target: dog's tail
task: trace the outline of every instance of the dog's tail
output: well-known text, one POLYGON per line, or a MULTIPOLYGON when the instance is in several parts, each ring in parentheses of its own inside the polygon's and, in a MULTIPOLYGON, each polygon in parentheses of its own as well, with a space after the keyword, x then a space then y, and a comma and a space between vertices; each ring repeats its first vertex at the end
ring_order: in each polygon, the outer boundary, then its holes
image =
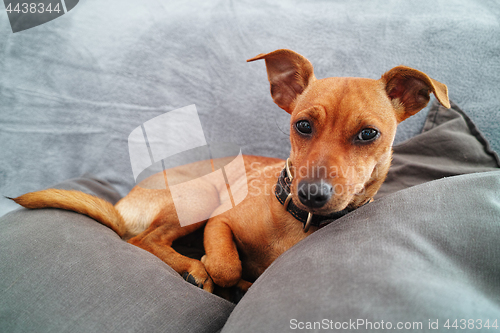
POLYGON ((27 193, 16 198, 9 198, 24 207, 29 209, 50 208, 57 208, 72 211, 89 216, 116 232, 120 237, 125 238, 130 237, 124 219, 111 203, 95 196, 78 191, 72 190, 48 189, 40 191, 27 193))

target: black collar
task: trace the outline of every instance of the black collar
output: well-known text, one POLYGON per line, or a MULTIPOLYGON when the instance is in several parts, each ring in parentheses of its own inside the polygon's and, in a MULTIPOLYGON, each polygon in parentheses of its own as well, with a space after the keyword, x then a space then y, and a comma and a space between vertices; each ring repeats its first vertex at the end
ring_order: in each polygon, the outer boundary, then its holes
POLYGON ((286 164, 281 172, 275 187, 275 195, 278 200, 293 217, 303 223, 303 228, 304 232, 308 231, 310 226, 322 227, 356 209, 351 209, 347 208, 341 211, 332 213, 328 215, 314 215, 311 213, 301 209, 296 206, 291 199, 291 193, 290 188, 292 181, 289 169, 290 163, 288 159, 286 164))

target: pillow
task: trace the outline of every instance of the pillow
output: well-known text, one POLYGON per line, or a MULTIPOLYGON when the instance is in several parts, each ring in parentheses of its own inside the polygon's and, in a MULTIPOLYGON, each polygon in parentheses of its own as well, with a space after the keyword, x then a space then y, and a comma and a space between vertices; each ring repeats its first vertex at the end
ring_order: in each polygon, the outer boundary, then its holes
POLYGON ((393 161, 386 180, 377 194, 376 199, 393 192, 440 178, 471 173, 493 171, 500 167, 500 162, 497 154, 493 151, 485 138, 468 116, 452 101, 450 109, 446 109, 435 100, 429 110, 422 133, 400 144, 393 147, 393 161))
MULTIPOLYGON (((57 332, 61 331, 78 332, 163 332, 168 331, 217 332, 222 326, 235 305, 206 292, 186 282, 170 267, 151 254, 122 240, 111 230, 92 219, 72 212, 54 209, 29 210, 21 209, 0 217, 0 271, 2 275, 0 282, 0 332, 57 332)), ((108 184, 92 178, 87 177, 66 181, 56 188, 75 189, 99 196, 114 203, 119 199, 118 193, 108 184)))
POLYGON ((281 332, 291 330, 349 330, 370 331, 450 329, 461 328, 492 328, 500 317, 500 248, 497 243, 500 238, 500 175, 498 159, 467 116, 455 105, 448 110, 434 104, 429 113, 423 133, 395 147, 394 164, 376 200, 326 226, 297 244, 277 259, 252 286, 231 314, 222 332, 281 332))
POLYGON ((497 243, 500 238, 500 171, 460 176, 434 181, 392 194, 363 207, 316 232, 279 257, 254 284, 233 311, 222 332, 280 332, 297 329, 350 329, 362 331, 403 329, 426 330, 432 325, 442 331, 454 324, 462 325, 465 319, 466 328, 479 328, 486 324, 493 325, 500 316, 500 287, 498 280, 500 273, 500 248, 497 243))

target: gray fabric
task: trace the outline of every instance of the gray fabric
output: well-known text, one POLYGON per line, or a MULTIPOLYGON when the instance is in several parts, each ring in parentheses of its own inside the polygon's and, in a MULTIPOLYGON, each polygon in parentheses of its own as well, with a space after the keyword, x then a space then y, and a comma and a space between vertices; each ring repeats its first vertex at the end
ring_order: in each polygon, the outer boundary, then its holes
POLYGON ((470 119, 455 103, 451 102, 452 108, 446 109, 435 100, 426 119, 422 133, 394 147, 392 164, 386 180, 374 199, 378 199, 388 194, 413 186, 437 179, 476 172, 485 172, 497 170, 500 166, 497 154, 491 150, 488 142, 470 119))
POLYGON ((474 326, 489 319, 490 324, 500 317, 500 248, 497 243, 500 238, 500 171, 452 177, 423 184, 389 195, 361 208, 316 232, 279 257, 254 284, 232 313, 222 332, 278 332, 299 331, 299 325, 324 321, 350 325, 343 331, 406 331, 395 327, 400 323, 420 323, 424 325, 407 331, 430 331, 429 322, 438 322, 439 331, 446 331, 446 320, 451 327, 455 319, 474 320, 474 326), (352 322, 359 323, 357 319, 364 320, 364 325, 350 326, 352 322), (383 320, 386 330, 380 327, 383 320))
MULTIPOLYGON (((8 214, 0 218, 0 332, 189 332, 216 332, 222 327, 234 305, 185 282, 175 271, 151 254, 121 240, 113 231, 82 215, 57 209, 29 210, 22 209, 8 214)), ((98 195, 110 201, 115 201, 119 196, 109 185, 90 178, 69 181, 61 184, 57 188, 77 189, 98 195)))
MULTIPOLYGON (((308 57, 315 66, 317 77, 350 76, 377 78, 391 67, 402 64, 417 68, 449 86, 451 98, 466 110, 491 142, 495 150, 500 150, 500 140, 497 134, 500 121, 499 66, 500 5, 494 0, 354 1, 166 1, 82 0, 68 13, 50 22, 22 32, 12 33, 6 13, 0 14, 0 50, 0 195, 15 196, 88 173, 110 182, 124 196, 134 184, 127 147, 127 138, 131 131, 144 122, 162 113, 196 103, 208 142, 232 142, 242 147, 244 153, 286 158, 289 152, 288 127, 289 116, 271 101, 264 62, 246 63, 247 58, 280 48, 290 48, 308 57)), ((426 115, 422 112, 402 123, 398 133, 398 143, 420 132, 426 115)), ((15 207, 7 200, 0 198, 0 215, 15 207)))
MULTIPOLYGON (((391 67, 402 64, 419 69, 449 86, 450 97, 467 112, 497 152, 500 148, 499 75, 500 4, 492 0, 479 1, 467 0, 403 2, 389 1, 254 1, 248 2, 84 0, 61 18, 14 35, 6 15, 0 15, 0 179, 0 195, 15 196, 88 173, 110 183, 119 193, 94 180, 81 179, 62 186, 100 193, 113 202, 134 185, 127 144, 129 132, 151 118, 186 105, 196 104, 208 142, 232 142, 242 147, 244 153, 286 158, 289 151, 289 116, 271 101, 264 62, 245 63, 251 56, 281 48, 290 48, 311 59, 317 77, 346 76, 377 78, 391 67)), ((498 261, 498 172, 446 179, 417 186, 384 197, 316 233, 278 259, 236 307, 223 332, 287 331, 292 317, 301 320, 363 318, 377 320, 427 320, 463 318, 499 318, 498 261)), ((21 210, 0 218, 0 332, 78 331, 82 332, 163 331, 213 332, 221 328, 233 306, 182 281, 176 273, 152 255, 121 241, 112 231, 83 216, 57 210, 29 211, 21 210)), ((418 138, 395 148, 394 189, 400 188, 399 179, 415 167, 421 177, 408 180, 408 187, 430 179, 408 154, 418 147, 418 138)), ((396 144, 415 136, 423 127, 428 108, 399 125, 396 144)), ((0 216, 16 206, 0 197, 0 216)), ((454 117, 455 129, 472 131, 454 117)), ((449 176, 441 172, 430 177, 449 176)), ((469 172, 480 170, 469 165, 469 172)))

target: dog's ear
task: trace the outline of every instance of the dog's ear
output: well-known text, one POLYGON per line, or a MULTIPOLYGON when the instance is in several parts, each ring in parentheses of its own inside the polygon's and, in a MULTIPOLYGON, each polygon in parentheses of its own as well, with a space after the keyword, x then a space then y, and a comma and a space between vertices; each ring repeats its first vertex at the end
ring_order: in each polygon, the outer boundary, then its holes
POLYGON ((432 92, 440 103, 447 108, 450 108, 447 86, 431 78, 424 73, 408 67, 403 66, 399 66, 390 70, 382 75, 381 81, 385 84, 385 88, 388 96, 391 100, 396 110, 398 123, 415 114, 427 105, 430 99, 430 93, 432 92))
POLYGON ((312 81, 315 80, 312 64, 304 57, 293 51, 285 49, 281 49, 265 54, 261 54, 246 61, 248 62, 265 59, 268 76, 271 88, 271 94, 274 101, 277 105, 289 113, 293 111, 297 96, 301 94, 312 81))

